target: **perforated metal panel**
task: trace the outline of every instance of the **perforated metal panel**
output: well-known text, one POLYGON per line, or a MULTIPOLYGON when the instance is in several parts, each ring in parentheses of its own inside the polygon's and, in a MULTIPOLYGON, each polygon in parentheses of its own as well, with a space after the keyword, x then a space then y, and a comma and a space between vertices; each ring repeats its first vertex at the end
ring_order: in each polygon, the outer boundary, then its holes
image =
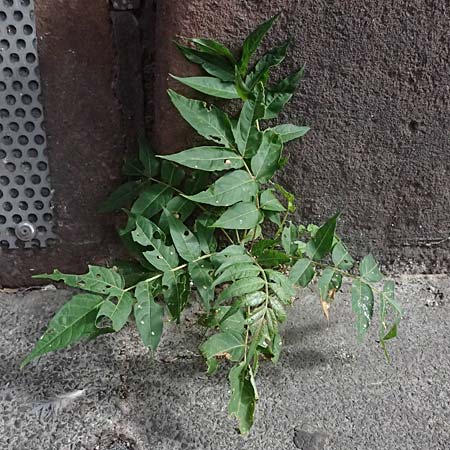
POLYGON ((39 71, 38 66, 33 0, 0 0, 0 243, 2 248, 44 247, 55 238, 52 224, 51 193, 44 124, 39 71))

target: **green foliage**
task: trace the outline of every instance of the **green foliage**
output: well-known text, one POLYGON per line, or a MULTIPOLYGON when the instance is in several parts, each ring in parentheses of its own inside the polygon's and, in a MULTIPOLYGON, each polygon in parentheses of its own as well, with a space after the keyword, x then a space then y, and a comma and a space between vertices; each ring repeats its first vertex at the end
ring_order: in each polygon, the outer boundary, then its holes
POLYGON ((118 232, 131 254, 130 260, 119 262, 112 268, 91 266, 85 275, 69 275, 58 272, 40 276, 88 292, 75 295, 52 319, 46 332, 23 362, 23 365, 51 351, 67 347, 78 341, 122 329, 128 321, 134 321, 144 345, 155 352, 162 336, 164 320, 180 321, 188 301, 200 300, 203 310, 199 322, 209 329, 199 351, 205 357, 209 373, 213 373, 221 363, 228 367, 231 392, 228 412, 237 419, 241 433, 250 431, 258 398, 255 379, 261 362, 268 359, 275 364, 280 357, 282 342, 280 329, 296 296, 296 288, 309 286, 316 278, 322 306, 327 316, 345 277, 351 281, 352 310, 356 318, 357 335, 362 339, 374 318, 375 299, 379 300, 379 340, 387 356, 387 342, 396 336, 402 312, 395 299, 393 282, 387 281, 379 288, 383 280, 378 264, 372 255, 365 256, 358 265, 336 233, 338 213, 321 225, 297 225, 291 221, 295 209, 295 196, 272 179, 285 162, 283 155, 284 144, 305 135, 310 128, 291 124, 280 124, 266 128, 263 121, 276 118, 295 91, 303 75, 303 67, 275 84, 270 84, 270 71, 285 59, 291 40, 267 52, 252 65, 252 61, 264 37, 275 22, 275 16, 261 25, 247 37, 239 54, 235 54, 223 45, 211 39, 190 39, 187 46, 177 45, 185 57, 202 68, 208 75, 184 78, 172 76, 179 82, 213 98, 242 100, 242 107, 234 117, 208 102, 190 99, 170 90, 168 94, 178 112, 202 137, 213 144, 188 149, 173 155, 154 155, 147 142, 141 140, 138 158, 127 162, 123 170, 129 179, 106 200, 100 209, 105 212, 124 210, 128 216, 127 225, 118 232), (277 226, 276 230, 267 226, 268 220, 277 226))

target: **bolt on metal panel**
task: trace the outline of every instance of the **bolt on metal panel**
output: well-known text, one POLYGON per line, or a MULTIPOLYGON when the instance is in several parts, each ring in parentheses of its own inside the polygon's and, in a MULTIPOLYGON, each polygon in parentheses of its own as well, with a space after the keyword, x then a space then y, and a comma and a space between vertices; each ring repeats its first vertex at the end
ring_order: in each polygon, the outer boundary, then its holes
POLYGON ((0 0, 0 248, 8 249, 39 247, 45 247, 56 238, 53 232, 53 216, 51 202, 52 193, 50 183, 47 153, 47 144, 44 123, 35 29, 34 0, 0 0))

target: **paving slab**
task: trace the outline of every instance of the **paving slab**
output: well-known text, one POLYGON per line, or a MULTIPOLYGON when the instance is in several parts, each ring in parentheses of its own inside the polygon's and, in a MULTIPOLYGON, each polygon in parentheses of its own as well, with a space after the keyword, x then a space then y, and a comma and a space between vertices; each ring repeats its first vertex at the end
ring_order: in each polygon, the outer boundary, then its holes
POLYGON ((406 313, 399 331, 400 339, 391 345, 392 363, 388 365, 376 342, 375 330, 362 345, 356 342, 348 290, 341 295, 332 310, 329 325, 324 319, 315 293, 308 290, 301 291, 284 330, 284 351, 278 365, 262 364, 258 380, 260 396, 254 429, 245 438, 236 433, 234 421, 227 417, 228 387, 225 368, 212 378, 205 375, 205 366, 197 351, 204 330, 195 325, 193 315, 180 327, 168 323, 160 348, 151 361, 131 325, 116 335, 104 336, 95 341, 44 357, 21 372, 18 364, 42 333, 48 320, 70 296, 71 291, 54 289, 0 292, 0 449, 5 450, 95 450, 179 450, 226 450, 238 448, 242 450, 378 450, 382 449, 450 450, 450 280, 448 276, 404 276, 396 279, 399 299, 406 313))

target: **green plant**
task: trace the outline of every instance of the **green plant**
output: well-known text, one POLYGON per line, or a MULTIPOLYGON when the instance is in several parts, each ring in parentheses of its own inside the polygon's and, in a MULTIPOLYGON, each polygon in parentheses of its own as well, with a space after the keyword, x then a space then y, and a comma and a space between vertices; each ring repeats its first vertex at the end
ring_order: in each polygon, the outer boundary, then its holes
POLYGON ((297 226, 287 219, 295 212, 294 196, 271 179, 287 160, 282 155, 284 144, 307 133, 308 127, 287 124, 265 127, 265 121, 276 118, 293 94, 303 74, 303 67, 275 84, 269 84, 270 70, 284 61, 290 40, 264 54, 249 71, 250 60, 274 22, 275 17, 261 25, 246 38, 238 61, 231 51, 218 42, 208 39, 189 39, 190 46, 177 45, 186 58, 202 67, 209 75, 174 79, 200 92, 217 98, 243 100, 242 108, 236 118, 231 118, 218 107, 185 97, 169 89, 169 97, 184 119, 204 138, 214 144, 189 149, 177 154, 155 157, 145 142, 141 142, 138 159, 126 162, 124 172, 130 180, 113 193, 101 208, 105 212, 123 209, 129 218, 127 224, 119 233, 133 258, 110 268, 90 266, 87 275, 69 275, 58 272, 37 277, 58 281, 87 292, 75 295, 53 318, 46 332, 23 362, 23 366, 47 352, 65 347, 83 338, 90 339, 104 333, 120 331, 132 315, 145 346, 154 351, 159 343, 166 311, 177 323, 193 292, 204 306, 200 322, 211 331, 200 349, 212 374, 224 359, 230 363, 229 381, 231 386, 230 413, 238 419, 241 433, 249 431, 258 397, 255 379, 261 360, 279 360, 281 345, 280 326, 286 319, 286 307, 292 303, 296 293, 294 286, 306 287, 316 278, 323 310, 326 315, 345 276, 352 281, 352 304, 358 336, 363 337, 372 321, 375 293, 380 301, 380 343, 386 353, 386 341, 396 336, 401 311, 394 298, 394 282, 387 281, 380 287, 383 277, 373 256, 365 256, 356 270, 354 260, 336 233, 337 214, 322 225, 297 226))

